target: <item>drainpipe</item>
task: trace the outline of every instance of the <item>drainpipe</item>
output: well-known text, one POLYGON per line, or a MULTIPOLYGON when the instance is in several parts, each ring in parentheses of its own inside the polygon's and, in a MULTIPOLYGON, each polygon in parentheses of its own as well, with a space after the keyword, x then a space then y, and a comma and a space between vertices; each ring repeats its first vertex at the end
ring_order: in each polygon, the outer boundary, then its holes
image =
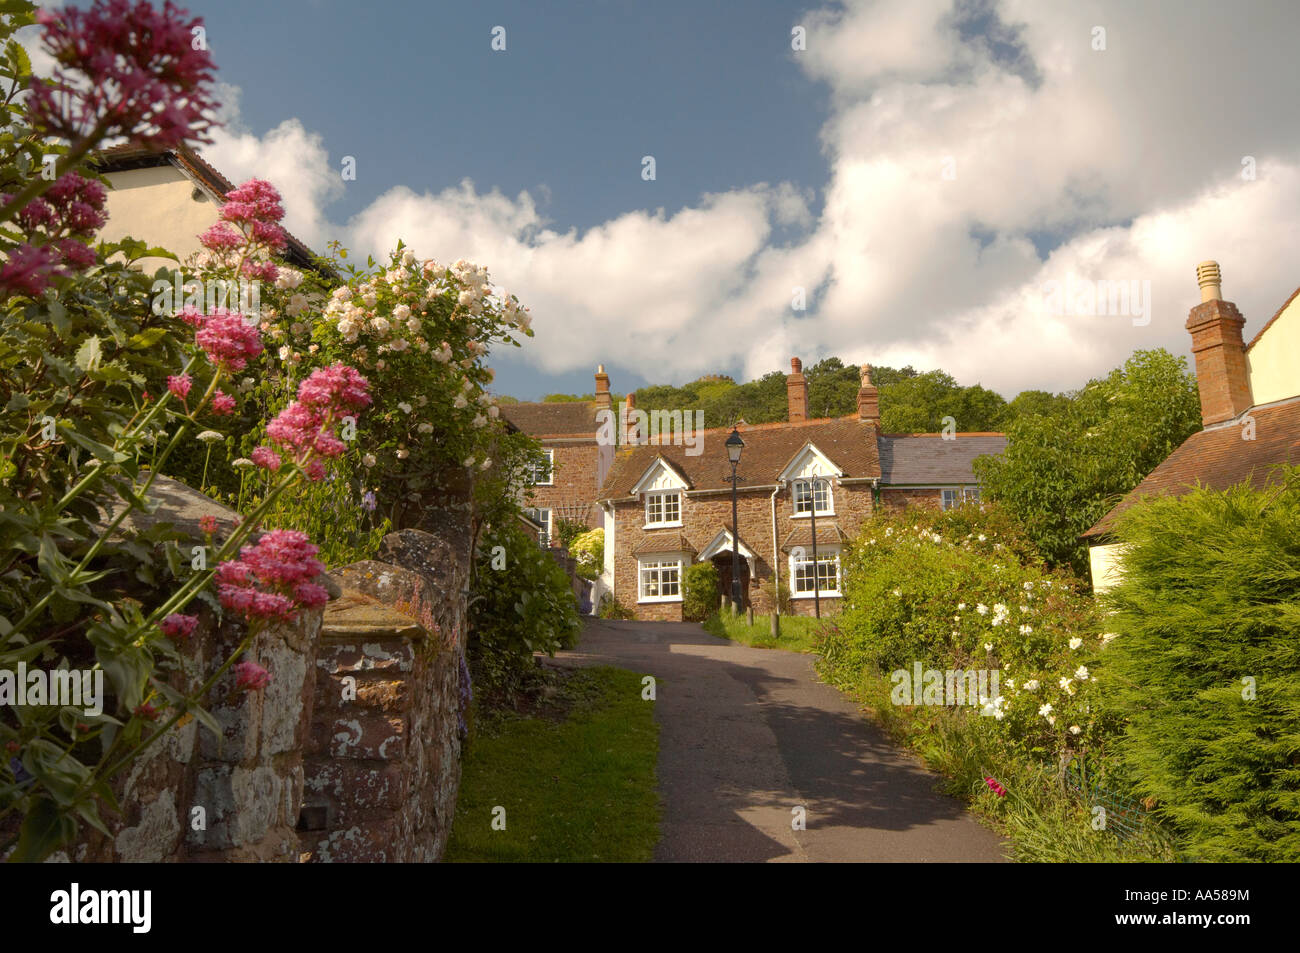
POLYGON ((779 555, 779 545, 777 535, 777 525, 775 507, 775 499, 781 488, 779 484, 774 488, 770 499, 771 521, 774 561, 773 559, 774 579, 774 614, 779 615, 780 560, 779 555))
POLYGON ((879 482, 879 478, 872 478, 873 506, 873 516, 875 511, 879 509, 880 501, 879 482))

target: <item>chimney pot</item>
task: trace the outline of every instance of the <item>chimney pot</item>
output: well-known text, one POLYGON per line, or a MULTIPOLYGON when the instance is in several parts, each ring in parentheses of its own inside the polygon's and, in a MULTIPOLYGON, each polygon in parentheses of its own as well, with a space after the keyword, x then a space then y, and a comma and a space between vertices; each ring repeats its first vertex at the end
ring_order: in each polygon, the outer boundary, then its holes
POLYGON ((1198 264, 1196 269, 1198 282, 1201 292, 1201 303, 1214 300, 1221 300, 1221 276, 1220 267, 1217 262, 1210 260, 1198 264))
POLYGON ((799 422, 807 419, 808 396, 806 379, 801 372, 802 366, 801 360, 797 357, 792 357, 791 362, 792 372, 787 376, 788 422, 799 422))

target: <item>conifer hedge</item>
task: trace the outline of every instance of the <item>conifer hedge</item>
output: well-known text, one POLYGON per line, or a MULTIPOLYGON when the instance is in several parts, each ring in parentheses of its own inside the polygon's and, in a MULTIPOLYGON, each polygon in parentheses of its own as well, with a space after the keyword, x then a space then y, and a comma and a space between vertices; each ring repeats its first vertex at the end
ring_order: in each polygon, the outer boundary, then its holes
POLYGON ((1106 627, 1115 633, 1101 668, 1103 692, 1128 721, 1110 752, 1124 763, 1138 790, 1179 832, 1190 855, 1206 861, 1294 861, 1300 858, 1300 466, 1275 470, 1276 481, 1263 491, 1243 485, 1220 492, 1199 489, 1178 498, 1153 498, 1127 510, 1116 525, 1116 537, 1126 546, 1124 579, 1105 599, 1113 614, 1106 627))

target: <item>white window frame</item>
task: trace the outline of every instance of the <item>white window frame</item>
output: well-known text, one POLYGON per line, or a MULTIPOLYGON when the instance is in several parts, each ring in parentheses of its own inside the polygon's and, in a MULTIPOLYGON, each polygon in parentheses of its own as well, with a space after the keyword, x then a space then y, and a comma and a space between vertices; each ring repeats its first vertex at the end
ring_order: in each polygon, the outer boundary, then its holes
POLYGON ((685 558, 679 555, 660 555, 637 558, 637 581, 638 603, 662 603, 681 602, 683 598, 682 593, 685 558), (675 571, 676 579, 671 583, 677 590, 675 594, 661 594, 666 585, 663 576, 664 571, 675 571), (647 573, 654 573, 656 594, 647 594, 647 573))
POLYGON ((554 486, 554 449, 543 449, 542 453, 546 456, 545 479, 541 479, 539 475, 539 469, 536 465, 532 467, 532 485, 537 486, 554 486))
MULTIPOLYGON (((677 489, 646 492, 645 497, 644 513, 645 517, 644 528, 678 527, 682 526, 683 493, 677 489), (651 521, 651 501, 675 496, 676 502, 677 515, 675 519, 667 520, 651 521)), ((667 506, 661 503, 661 516, 667 512, 667 506)))
POLYGON ((543 524, 544 528, 539 533, 539 544, 549 548, 553 531, 553 509, 545 507, 529 507, 526 512, 535 521, 543 524))
POLYGON ((962 501, 962 494, 960 488, 949 487, 940 489, 940 507, 943 512, 959 505, 962 501), (950 502, 948 498, 950 493, 953 497, 950 502))
MULTIPOLYGON (((842 575, 841 558, 841 549, 837 546, 818 546, 817 563, 834 565, 834 589, 819 589, 819 596, 824 597, 841 597, 842 575)), ((811 548, 804 550, 804 560, 797 561, 793 552, 788 557, 789 574, 791 597, 795 599, 814 599, 814 593, 811 589, 803 591, 797 589, 798 573, 801 566, 806 566, 812 563, 811 548)), ((821 573, 817 573, 816 577, 819 587, 822 579, 821 573)))
POLYGON ((810 519, 812 509, 800 511, 799 507, 800 497, 800 486, 811 484, 813 488, 811 496, 813 506, 816 505, 817 487, 824 488, 825 507, 817 509, 815 514, 819 517, 828 516, 834 516, 834 488, 830 479, 823 477, 815 481, 810 477, 805 478, 796 478, 791 481, 792 517, 800 519, 810 519))
POLYGON ((973 487, 962 487, 962 503, 971 503, 978 504, 982 502, 981 488, 978 485, 973 487))

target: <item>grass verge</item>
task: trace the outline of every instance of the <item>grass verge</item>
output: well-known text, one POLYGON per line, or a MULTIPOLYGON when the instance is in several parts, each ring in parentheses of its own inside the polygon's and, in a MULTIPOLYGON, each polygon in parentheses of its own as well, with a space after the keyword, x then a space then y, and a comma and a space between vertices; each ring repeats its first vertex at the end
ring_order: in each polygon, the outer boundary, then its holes
POLYGON ((445 859, 450 862, 637 862, 650 860, 658 837, 660 812, 655 775, 658 747, 658 725, 654 722, 652 704, 641 699, 641 675, 621 669, 603 667, 549 671, 521 711, 475 711, 474 729, 462 763, 462 777, 452 834, 445 859), (505 830, 493 830, 494 808, 505 808, 505 830))
POLYGON ((1027 757, 1014 757, 1006 749, 992 743, 978 724, 979 716, 972 711, 932 706, 895 706, 890 699, 891 682, 885 676, 865 674, 853 685, 832 683, 855 700, 899 743, 916 751, 929 766, 944 776, 945 791, 969 803, 972 809, 1010 839, 1014 859, 1021 862, 1077 863, 1096 862, 1171 862, 1181 859, 1167 833, 1150 823, 1137 834, 1121 839, 1107 827, 1097 827, 1099 817, 1094 808, 1061 785, 1051 768, 1027 757), (1006 789, 1006 797, 997 796, 984 781, 991 776, 1006 789))
POLYGON ((774 640, 771 635, 771 616, 756 615, 754 625, 749 625, 744 614, 737 616, 727 612, 711 614, 702 624, 710 634, 756 648, 778 648, 801 653, 815 653, 813 633, 819 621, 811 617, 784 615, 780 617, 780 638, 774 640))

